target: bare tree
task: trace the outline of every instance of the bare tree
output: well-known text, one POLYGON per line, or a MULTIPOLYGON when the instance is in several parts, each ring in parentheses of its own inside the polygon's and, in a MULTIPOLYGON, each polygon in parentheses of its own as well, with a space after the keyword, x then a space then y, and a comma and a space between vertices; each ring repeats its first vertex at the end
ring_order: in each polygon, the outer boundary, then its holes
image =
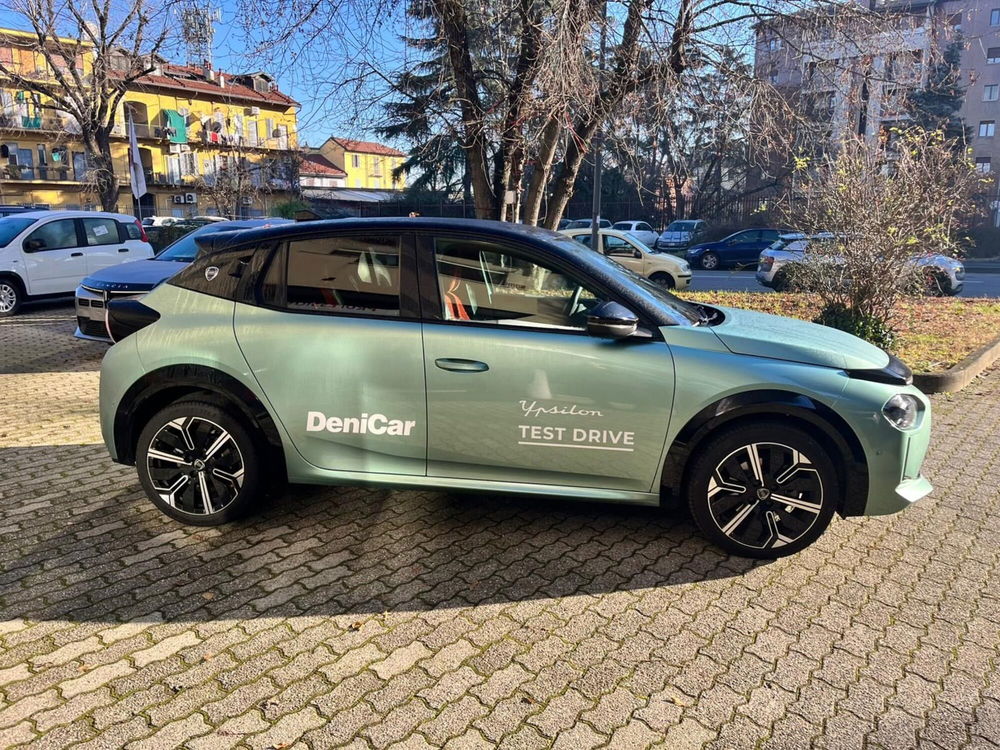
POLYGON ((299 179, 300 155, 294 150, 283 152, 278 156, 261 159, 254 159, 251 149, 240 142, 231 146, 226 153, 216 157, 214 168, 199 177, 196 184, 200 192, 208 197, 220 215, 230 218, 239 218, 247 215, 249 207, 264 203, 268 197, 277 194, 288 194, 292 199, 300 197, 299 179))
POLYGON ((936 281, 919 259, 934 254, 953 256, 959 252, 959 233, 975 210, 974 196, 985 181, 965 155, 939 131, 927 131, 914 127, 894 131, 890 140, 872 142, 857 137, 844 142, 836 153, 815 165, 801 164, 806 174, 788 208, 788 217, 809 233, 823 233, 825 240, 811 242, 789 281, 795 286, 818 293, 826 304, 819 321, 850 331, 883 346, 891 345, 896 305, 904 295, 926 292, 936 281))
POLYGON ((11 0, 11 10, 22 17, 31 29, 30 36, 12 37, 11 41, 25 50, 32 58, 44 60, 44 68, 38 69, 15 62, 0 62, 0 78, 21 89, 39 94, 42 106, 69 117, 90 158, 90 171, 103 210, 114 211, 118 200, 118 182, 112 157, 111 141, 116 114, 129 86, 155 69, 158 53, 166 40, 168 31, 167 16, 171 3, 154 3, 149 0, 11 0))

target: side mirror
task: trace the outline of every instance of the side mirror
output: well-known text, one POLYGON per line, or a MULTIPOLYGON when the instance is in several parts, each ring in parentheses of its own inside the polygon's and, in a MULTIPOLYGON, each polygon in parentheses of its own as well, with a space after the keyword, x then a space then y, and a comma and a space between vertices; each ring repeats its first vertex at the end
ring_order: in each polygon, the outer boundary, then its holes
POLYGON ((591 310, 587 318, 587 331, 590 336, 601 338, 626 338, 635 334, 639 321, 635 314, 617 302, 607 301, 599 304, 591 310))
POLYGON ((24 249, 31 252, 43 249, 47 246, 44 240, 39 238, 25 240, 24 245, 24 249))
POLYGON ((642 252, 637 249, 633 251, 633 257, 637 259, 641 259, 642 257, 642 252))

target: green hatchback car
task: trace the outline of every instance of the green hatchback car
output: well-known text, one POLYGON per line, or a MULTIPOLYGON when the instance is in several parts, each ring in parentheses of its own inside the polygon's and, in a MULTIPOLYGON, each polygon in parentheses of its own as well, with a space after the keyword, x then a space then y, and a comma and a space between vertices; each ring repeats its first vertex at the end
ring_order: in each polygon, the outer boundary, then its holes
POLYGON ((427 487, 655 505, 678 500, 686 503, 703 534, 733 554, 766 558, 794 553, 821 536, 835 511, 845 516, 895 513, 931 491, 920 470, 931 430, 930 406, 901 362, 853 336, 817 325, 747 311, 691 304, 562 234, 498 222, 413 218, 308 222, 205 236, 196 261, 141 300, 113 301, 108 310, 109 329, 117 342, 104 358, 100 385, 102 433, 114 460, 135 465, 146 494, 164 513, 187 524, 218 525, 249 512, 274 484, 305 483, 427 487))

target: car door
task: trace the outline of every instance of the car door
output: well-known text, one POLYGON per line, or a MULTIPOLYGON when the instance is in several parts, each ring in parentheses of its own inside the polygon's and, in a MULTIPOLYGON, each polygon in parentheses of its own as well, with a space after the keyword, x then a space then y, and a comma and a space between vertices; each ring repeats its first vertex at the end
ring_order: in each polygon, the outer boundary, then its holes
POLYGON ((88 273, 85 254, 78 232, 78 221, 74 218, 60 218, 41 222, 24 238, 21 249, 28 283, 28 293, 34 295, 71 293, 88 273))
POLYGON ((132 259, 129 245, 120 238, 119 224, 115 218, 104 216, 80 218, 85 244, 85 253, 88 274, 92 274, 97 271, 132 259))
POLYGON ((262 285, 260 305, 237 304, 234 320, 236 337, 254 376, 303 459, 322 469, 371 473, 424 475, 426 466, 426 417, 423 351, 409 236, 396 233, 360 234, 342 233, 299 239, 283 244, 271 262, 262 285))
POLYGON ((639 222, 636 226, 636 230, 633 234, 643 243, 651 248, 657 239, 657 235, 650 225, 644 222, 639 222))
POLYGON ((673 368, 670 350, 660 339, 613 340, 590 337, 585 331, 587 310, 611 295, 592 281, 578 280, 571 269, 540 257, 537 250, 488 238, 444 235, 424 238, 420 251, 428 425, 428 476, 491 481, 650 491, 657 473, 672 405, 673 368))

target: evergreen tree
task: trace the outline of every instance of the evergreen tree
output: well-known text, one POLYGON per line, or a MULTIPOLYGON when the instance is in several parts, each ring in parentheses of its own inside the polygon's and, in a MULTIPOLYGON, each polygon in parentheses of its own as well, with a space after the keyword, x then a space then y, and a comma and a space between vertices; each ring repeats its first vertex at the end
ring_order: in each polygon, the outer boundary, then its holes
POLYGON ((913 124, 925 130, 942 130, 948 139, 952 139, 962 147, 969 139, 969 130, 959 114, 964 101, 965 89, 961 84, 961 56, 963 44, 959 38, 948 45, 941 59, 934 64, 929 71, 925 88, 911 91, 907 98, 907 110, 912 120, 913 124))

